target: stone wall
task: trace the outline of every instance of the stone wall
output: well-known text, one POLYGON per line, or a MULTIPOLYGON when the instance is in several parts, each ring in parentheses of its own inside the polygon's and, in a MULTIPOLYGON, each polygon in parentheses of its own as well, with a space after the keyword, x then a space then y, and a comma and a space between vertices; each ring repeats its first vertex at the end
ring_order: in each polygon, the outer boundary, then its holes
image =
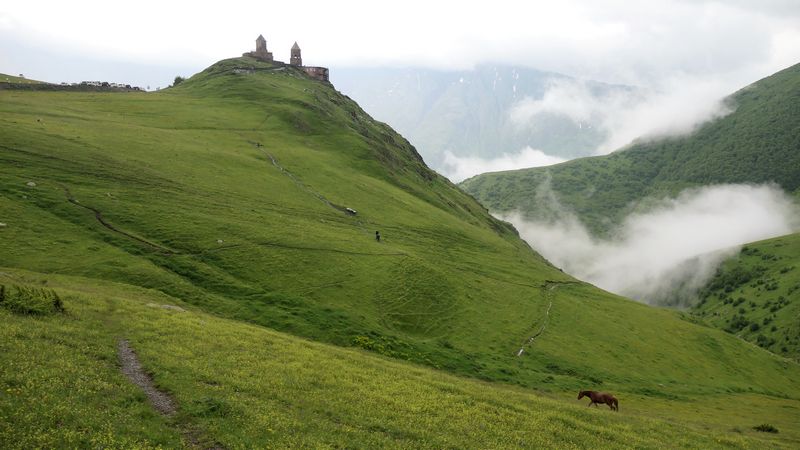
POLYGON ((307 76, 308 75, 312 78, 316 79, 320 81, 329 82, 329 69, 324 67, 304 66, 300 68, 306 72, 307 76))
POLYGON ((241 56, 250 57, 266 62, 272 62, 274 61, 272 52, 265 52, 256 51, 252 52, 246 52, 241 56))

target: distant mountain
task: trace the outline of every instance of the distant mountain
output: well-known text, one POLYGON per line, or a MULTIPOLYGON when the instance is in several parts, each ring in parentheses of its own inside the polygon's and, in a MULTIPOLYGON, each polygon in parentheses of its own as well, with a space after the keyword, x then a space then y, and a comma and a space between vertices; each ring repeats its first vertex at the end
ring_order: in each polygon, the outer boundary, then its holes
POLYGON ((551 212, 551 197, 540 195, 543 187, 551 188, 560 203, 575 212, 593 232, 605 233, 629 213, 645 205, 648 197, 674 194, 688 187, 725 183, 775 183, 788 192, 800 190, 800 64, 786 69, 738 91, 725 101, 735 111, 705 124, 690 135, 636 143, 625 149, 605 156, 578 159, 554 166, 483 174, 464 181, 461 186, 492 210, 500 212, 520 210, 530 219, 547 217, 551 212))
MULTIPOLYGON (((521 102, 541 99, 549 88, 556 82, 579 82, 573 78, 560 74, 521 67, 482 65, 471 70, 449 71, 418 68, 393 69, 389 68, 356 68, 338 69, 332 73, 332 79, 340 90, 355 100, 376 119, 386 122, 414 144, 429 165, 436 169, 442 169, 446 151, 458 156, 478 156, 487 158, 507 153, 516 153, 528 146, 556 156, 571 158, 590 155, 606 137, 606 133, 590 120, 582 124, 562 114, 542 112, 522 121, 512 119, 512 112, 521 102)), ((581 83, 591 94, 601 97, 620 92, 631 93, 634 88, 590 81, 581 83)))

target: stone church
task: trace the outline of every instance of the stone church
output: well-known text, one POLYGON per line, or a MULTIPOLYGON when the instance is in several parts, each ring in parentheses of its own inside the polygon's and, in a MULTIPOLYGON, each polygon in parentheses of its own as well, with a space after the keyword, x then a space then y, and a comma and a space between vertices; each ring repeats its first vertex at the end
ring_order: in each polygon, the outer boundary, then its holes
MULTIPOLYGON (((290 50, 290 60, 289 65, 297 67, 305 72, 309 76, 320 81, 329 82, 329 69, 324 67, 312 66, 303 66, 302 61, 301 50, 296 41, 290 50)), ((272 52, 268 52, 266 39, 260 34, 256 40, 256 47, 255 51, 247 52, 242 55, 245 57, 250 57, 261 61, 283 66, 287 65, 281 61, 276 61, 273 56, 272 52)))

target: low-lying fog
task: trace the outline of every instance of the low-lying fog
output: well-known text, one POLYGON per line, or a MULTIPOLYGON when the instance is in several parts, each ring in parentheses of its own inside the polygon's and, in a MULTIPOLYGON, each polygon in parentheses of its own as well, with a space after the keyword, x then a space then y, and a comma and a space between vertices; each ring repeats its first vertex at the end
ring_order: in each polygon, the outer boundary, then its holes
POLYGON ((608 239, 600 239, 591 235, 576 216, 559 205, 551 192, 557 219, 549 222, 525 221, 519 213, 499 216, 514 224, 528 243, 554 264, 574 276, 607 290, 651 304, 678 306, 688 306, 697 290, 707 282, 725 258, 736 253, 742 244, 791 233, 800 227, 798 208, 780 188, 769 185, 718 185, 684 191, 677 198, 660 200, 650 211, 629 215, 608 239))

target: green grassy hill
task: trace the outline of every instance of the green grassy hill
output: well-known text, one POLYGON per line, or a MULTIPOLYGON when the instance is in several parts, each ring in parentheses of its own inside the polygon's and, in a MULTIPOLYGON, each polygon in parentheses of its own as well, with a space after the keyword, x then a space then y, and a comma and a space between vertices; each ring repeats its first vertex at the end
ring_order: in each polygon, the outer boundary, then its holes
MULTIPOLYGON (((0 442, 3 448, 145 448, 191 446, 202 448, 342 448, 581 448, 592 447, 637 448, 739 448, 790 447, 800 442, 789 415, 773 415, 774 404, 743 403, 728 417, 719 417, 720 401, 682 406, 683 417, 664 421, 654 411, 676 408, 659 399, 622 398, 619 413, 585 407, 584 400, 541 395, 527 390, 454 377, 441 372, 353 350, 312 342, 274 331, 212 316, 159 292, 96 280, 13 271, 0 276, 0 283, 27 283, 58 291, 66 311, 36 316, 14 314, 0 306, 0 442), (144 395, 121 374, 117 366, 117 343, 125 338, 160 390, 169 394, 179 408, 171 417, 163 417, 152 411, 144 395), (746 415, 768 406, 758 419, 779 429, 779 434, 758 433, 746 415), (696 410, 717 418, 699 424, 696 410)), ((800 401, 783 401, 785 407, 800 410, 800 401)))
POLYGON ((38 84, 42 83, 41 81, 33 80, 22 77, 9 75, 0 73, 0 82, 14 83, 19 84, 38 84))
POLYGON ((692 312, 714 326, 724 329, 773 352, 800 360, 800 270, 800 233, 744 245, 739 254, 727 260, 702 292, 699 304, 693 308, 692 312))
POLYGON ((690 135, 636 143, 623 150, 605 156, 579 159, 553 166, 479 175, 463 182, 462 187, 495 212, 520 210, 530 218, 545 218, 549 206, 545 197, 537 194, 543 186, 552 188, 560 202, 574 211, 591 230, 600 233, 605 233, 649 197, 672 195, 688 187, 722 183, 776 183, 790 193, 800 188, 800 65, 795 65, 742 89, 726 100, 734 112, 705 124, 690 135))
MULTIPOLYGON (((481 205, 426 167, 409 143, 326 84, 313 81, 299 71, 239 58, 220 62, 173 88, 154 93, 4 91, 0 93, 0 270, 19 285, 20 269, 36 273, 36 283, 57 284, 68 276, 70 289, 106 293, 102 304, 114 309, 118 299, 164 295, 216 316, 265 327, 330 344, 353 347, 479 379, 517 385, 571 398, 579 388, 598 387, 616 392, 654 416, 676 420, 688 414, 699 426, 728 426, 715 409, 735 399, 741 426, 747 428, 768 417, 782 430, 779 439, 797 439, 785 428, 796 428, 798 391, 799 367, 718 330, 696 325, 679 313, 648 307, 604 292, 561 273, 532 251, 508 225, 493 219, 481 205), (377 229, 384 238, 379 244, 373 237, 377 229)), ((50 320, 76 328, 76 333, 115 335, 114 321, 98 312, 89 323, 69 315, 62 319, 32 319, 30 336, 21 324, 2 341, 9 358, 20 358, 28 340, 53 334, 34 334, 50 320)), ((254 401, 227 382, 227 370, 241 365, 203 356, 197 361, 214 380, 209 389, 230 389, 233 409, 254 401)), ((275 404, 296 413, 296 422, 313 422, 315 407, 342 394, 321 381, 313 404, 277 398, 275 404)), ((124 325, 141 330, 133 342, 157 350, 172 330, 170 323, 161 327, 145 318, 124 325)), ((176 357, 192 353, 175 349, 153 370, 159 383, 179 383, 176 357)), ((180 342, 200 341, 217 333, 199 326, 180 342)), ((75 355, 69 352, 46 370, 57 371, 75 355)), ((269 378, 272 369, 250 369, 247 376, 269 378)), ((4 388, 15 390, 27 381, 16 376, 4 388)), ((297 423, 274 429, 285 440, 287 430, 299 429, 297 423)), ((85 340, 63 341, 71 349, 81 349, 85 340)), ((106 370, 114 365, 107 350, 101 351, 106 370)), ((23 320, 7 314, 0 317, 4 325, 23 320)), ((214 347, 222 355, 241 344, 214 347)), ((305 366, 296 360, 288 370, 302 372, 305 366)), ((4 408, 5 418, 13 415, 14 405, 4 408)), ((375 430, 392 425, 378 420, 375 430)), ((378 392, 386 402, 394 395, 378 392)))

